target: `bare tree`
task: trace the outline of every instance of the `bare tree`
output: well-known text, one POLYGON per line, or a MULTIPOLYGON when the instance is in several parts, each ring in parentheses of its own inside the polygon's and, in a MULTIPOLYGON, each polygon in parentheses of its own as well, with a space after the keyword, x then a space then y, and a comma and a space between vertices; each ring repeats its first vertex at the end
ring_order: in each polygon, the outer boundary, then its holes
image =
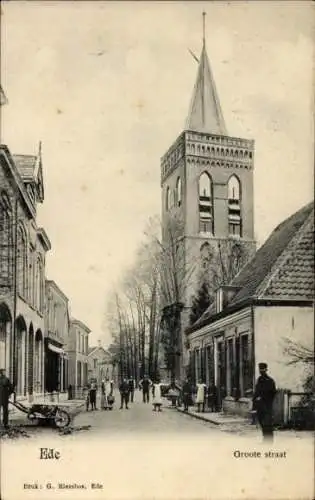
POLYGON ((190 318, 190 323, 192 324, 197 321, 214 300, 215 291, 221 286, 230 284, 236 276, 252 256, 253 252, 250 246, 243 242, 230 238, 223 240, 219 240, 216 247, 207 242, 201 247, 200 263, 200 267, 198 279, 198 287, 192 301, 192 308, 190 318))
POLYGON ((315 362, 315 356, 314 349, 301 343, 302 342, 295 341, 287 337, 283 338, 283 350, 284 354, 288 357, 287 365, 291 365, 302 364, 306 365, 308 367, 313 367, 315 362))

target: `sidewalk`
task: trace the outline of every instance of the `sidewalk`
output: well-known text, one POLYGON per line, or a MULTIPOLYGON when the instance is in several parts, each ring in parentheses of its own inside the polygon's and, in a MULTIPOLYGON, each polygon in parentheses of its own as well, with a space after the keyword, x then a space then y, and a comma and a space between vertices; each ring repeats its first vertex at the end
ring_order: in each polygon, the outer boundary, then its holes
POLYGON ((222 412, 208 412, 200 413, 191 408, 186 413, 183 408, 176 407, 177 411, 187 414, 198 419, 210 422, 216 425, 225 425, 234 423, 246 425, 251 425, 248 419, 232 415, 226 414, 222 412))
MULTIPOLYGON (((201 413, 195 412, 193 408, 189 408, 188 412, 184 412, 183 408, 176 407, 176 411, 183 413, 191 418, 195 418, 217 425, 218 429, 224 432, 247 436, 254 435, 260 432, 258 425, 253 425, 248 418, 244 418, 234 415, 224 414, 223 412, 217 413, 208 412, 201 413)), ((284 438, 302 438, 310 440, 314 440, 314 432, 310 431, 299 431, 292 429, 277 430, 276 431, 284 438)))

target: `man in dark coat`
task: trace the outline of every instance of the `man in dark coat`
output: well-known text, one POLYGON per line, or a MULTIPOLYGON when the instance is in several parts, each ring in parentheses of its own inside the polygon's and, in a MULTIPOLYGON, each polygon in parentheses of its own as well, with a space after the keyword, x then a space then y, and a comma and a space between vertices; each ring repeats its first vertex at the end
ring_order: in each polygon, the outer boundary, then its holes
POLYGON ((182 391, 184 407, 184 411, 188 411, 188 407, 192 402, 192 386, 188 378, 187 377, 183 385, 182 391))
POLYGON ((123 406, 125 402, 125 409, 129 409, 128 405, 129 399, 129 385, 127 379, 124 378, 120 384, 119 386, 119 390, 121 398, 121 404, 120 409, 123 409, 123 406))
POLYGON ((145 403, 149 403, 150 399, 150 387, 152 387, 152 382, 147 376, 143 376, 145 377, 139 382, 139 389, 142 389, 143 397, 143 402, 145 403))
POLYGON ((260 375, 257 381, 253 398, 253 407, 257 413, 257 418, 262 430, 264 440, 271 441, 273 440, 273 424, 272 411, 273 403, 276 393, 276 386, 274 381, 267 373, 267 369, 268 367, 266 363, 260 363, 258 364, 260 375))
POLYGON ((214 383, 212 385, 211 383, 208 389, 208 406, 211 412, 216 412, 217 410, 217 388, 214 383))
MULTIPOLYGON (((95 379, 91 379, 91 381, 88 387, 89 387, 89 398, 88 400, 91 405, 92 410, 97 410, 96 403, 97 388, 97 384, 95 379)), ((87 410, 88 408, 88 403, 87 405, 87 410)))
POLYGON ((8 426, 8 404, 10 395, 13 393, 14 389, 9 379, 6 377, 4 369, 0 369, 0 412, 2 408, 3 422, 3 424, 6 429, 8 426))
POLYGON ((134 379, 131 377, 128 382, 129 388, 130 402, 133 403, 134 399, 134 394, 135 386, 134 379))

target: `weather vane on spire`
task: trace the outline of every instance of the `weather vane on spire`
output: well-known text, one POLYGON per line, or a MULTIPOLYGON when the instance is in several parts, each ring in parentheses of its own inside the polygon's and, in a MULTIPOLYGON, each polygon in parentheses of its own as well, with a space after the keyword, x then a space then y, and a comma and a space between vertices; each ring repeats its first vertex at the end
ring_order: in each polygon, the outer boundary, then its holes
POLYGON ((202 14, 203 18, 203 43, 205 46, 205 21, 206 13, 204 10, 202 14))

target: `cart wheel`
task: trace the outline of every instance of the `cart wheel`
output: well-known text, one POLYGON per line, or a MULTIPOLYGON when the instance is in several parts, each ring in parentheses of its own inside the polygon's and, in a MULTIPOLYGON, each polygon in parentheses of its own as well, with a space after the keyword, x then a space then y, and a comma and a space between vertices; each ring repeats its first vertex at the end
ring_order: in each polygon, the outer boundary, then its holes
POLYGON ((62 410, 58 409, 56 414, 54 418, 54 422, 56 427, 60 428, 64 428, 68 426, 70 422, 70 417, 68 413, 64 410, 62 410))

